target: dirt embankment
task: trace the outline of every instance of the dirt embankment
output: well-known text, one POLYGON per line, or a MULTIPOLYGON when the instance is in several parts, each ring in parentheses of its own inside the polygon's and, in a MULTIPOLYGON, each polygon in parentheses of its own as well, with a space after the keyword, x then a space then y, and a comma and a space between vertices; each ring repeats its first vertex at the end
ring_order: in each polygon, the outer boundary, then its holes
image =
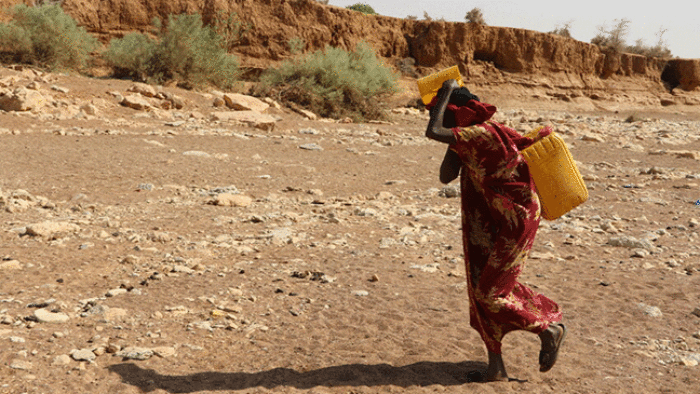
MULTIPOLYGON (((240 0, 64 0, 63 8, 90 31, 106 38, 136 30, 147 31, 154 17, 166 18, 168 14, 201 12, 205 21, 209 21, 220 11, 236 13, 242 21, 250 25, 236 50, 244 65, 255 68, 265 68, 289 56, 288 40, 298 37, 306 41, 306 50, 315 50, 328 45, 351 48, 360 41, 367 41, 384 57, 393 63, 411 57, 421 72, 458 64, 464 73, 478 79, 491 71, 497 74, 522 74, 536 77, 527 83, 584 91, 590 96, 592 91, 648 90, 658 97, 664 93, 663 84, 689 91, 700 86, 700 60, 690 59, 663 60, 630 54, 605 53, 594 45, 550 34, 520 29, 434 21, 414 21, 381 16, 368 16, 339 7, 326 6, 312 0, 263 0, 255 2, 240 0), (609 78, 618 82, 608 83, 609 78)), ((17 0, 0 0, 3 5, 21 2, 17 0)), ((490 81, 495 75, 487 75, 490 81)))

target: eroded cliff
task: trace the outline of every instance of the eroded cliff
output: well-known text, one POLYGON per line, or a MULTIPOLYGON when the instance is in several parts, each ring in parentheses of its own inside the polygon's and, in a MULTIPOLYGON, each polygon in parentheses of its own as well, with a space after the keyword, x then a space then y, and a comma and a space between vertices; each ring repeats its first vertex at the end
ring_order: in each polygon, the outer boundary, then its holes
MULTIPOLYGON (((339 7, 329 6, 308 0, 65 0, 62 7, 89 31, 106 39, 133 31, 149 31, 153 17, 167 18, 169 14, 200 12, 207 23, 219 12, 234 13, 249 27, 234 50, 241 58, 243 65, 254 68, 265 68, 290 56, 289 41, 298 37, 305 41, 307 50, 320 49, 328 45, 349 49, 361 41, 366 41, 392 65, 406 58, 415 58, 415 66, 422 73, 457 64, 463 72, 477 83, 497 83, 505 81, 548 88, 578 91, 587 96, 626 91, 646 92, 658 97, 676 86, 688 92, 700 86, 700 59, 676 59, 666 60, 636 55, 604 52, 594 45, 556 35, 520 29, 447 22, 406 20, 382 16, 369 16, 339 7)), ((3 6, 21 2, 17 0, 2 0, 3 6)))

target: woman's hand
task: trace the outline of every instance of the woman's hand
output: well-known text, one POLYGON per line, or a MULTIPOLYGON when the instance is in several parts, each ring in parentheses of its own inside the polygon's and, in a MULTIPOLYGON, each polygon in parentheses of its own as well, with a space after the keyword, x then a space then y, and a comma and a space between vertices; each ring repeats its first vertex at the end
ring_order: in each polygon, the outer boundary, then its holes
POLYGON ((431 115, 426 132, 427 137, 438 141, 450 144, 455 142, 455 138, 453 134, 452 130, 443 127, 444 114, 450 97, 455 89, 459 88, 459 85, 456 80, 451 79, 444 82, 441 89, 438 92, 438 97, 437 102, 431 113, 431 115))

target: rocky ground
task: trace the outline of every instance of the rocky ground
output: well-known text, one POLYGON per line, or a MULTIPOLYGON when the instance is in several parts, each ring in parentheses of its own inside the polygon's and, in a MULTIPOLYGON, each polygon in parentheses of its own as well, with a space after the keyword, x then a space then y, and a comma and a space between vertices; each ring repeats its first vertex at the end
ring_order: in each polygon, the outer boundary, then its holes
POLYGON ((590 201, 558 220, 543 223, 522 280, 561 304, 569 331, 558 366, 547 374, 538 373, 536 336, 513 332, 505 341, 505 360, 513 382, 483 384, 467 378, 485 370, 485 348, 469 324, 461 241, 457 182, 443 187, 436 178, 444 147, 423 137, 427 114, 412 108, 394 108, 390 122, 358 124, 323 120, 235 96, 164 88, 153 91, 127 81, 93 79, 4 68, 0 70, 1 104, 25 106, 0 113, 0 393, 97 393, 286 392, 337 393, 420 392, 696 393, 700 371, 700 187, 700 116, 689 106, 652 107, 628 113, 571 111, 561 102, 538 101, 502 108, 496 119, 523 131, 551 123, 569 145, 589 188, 590 201))

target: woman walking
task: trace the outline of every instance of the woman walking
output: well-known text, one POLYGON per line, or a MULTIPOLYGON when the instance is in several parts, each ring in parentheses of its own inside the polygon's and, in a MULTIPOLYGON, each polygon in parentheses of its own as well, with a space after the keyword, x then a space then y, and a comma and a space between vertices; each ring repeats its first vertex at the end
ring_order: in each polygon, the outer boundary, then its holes
POLYGON ((535 139, 524 137, 515 131, 489 119, 496 111, 496 107, 481 102, 465 88, 460 88, 455 80, 447 80, 430 105, 431 116, 426 132, 427 137, 449 145, 440 170, 440 179, 444 184, 454 180, 460 173, 463 243, 470 303, 470 325, 480 333, 488 352, 488 366, 486 377, 488 381, 509 380, 502 358, 502 339, 506 333, 516 330, 525 330, 539 335, 542 344, 539 357, 540 371, 545 372, 553 367, 566 332, 565 326, 559 322, 563 315, 555 302, 516 281, 534 241, 540 218, 540 204, 527 165, 520 151, 552 132, 548 127, 542 129, 535 139))

